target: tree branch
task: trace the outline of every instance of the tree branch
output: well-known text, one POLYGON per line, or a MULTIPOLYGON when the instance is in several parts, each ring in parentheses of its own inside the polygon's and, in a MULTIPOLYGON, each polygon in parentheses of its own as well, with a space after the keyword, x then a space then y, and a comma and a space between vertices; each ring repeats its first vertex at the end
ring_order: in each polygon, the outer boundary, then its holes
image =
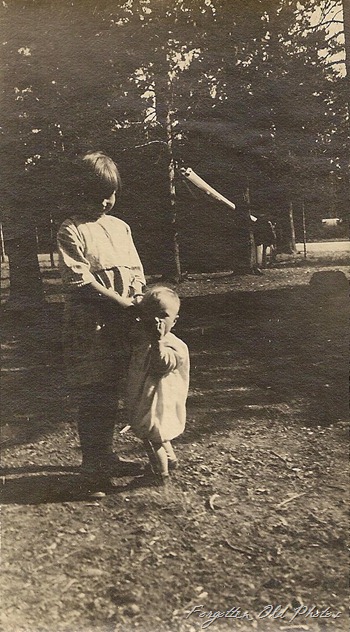
MULTIPOLYGON (((322 12, 320 20, 322 21, 327 17, 334 7, 334 3, 330 0, 325 6, 324 11, 322 12)), ((339 12, 338 10, 337 15, 339 12)), ((334 15, 333 17, 335 17, 334 15)))
POLYGON ((344 25, 344 24, 343 20, 338 20, 333 19, 322 22, 320 22, 316 25, 307 27, 307 30, 316 30, 324 26, 326 26, 330 24, 339 24, 344 25))
POLYGON ((130 149, 134 149, 148 146, 154 144, 159 144, 166 145, 168 144, 164 141, 160 140, 153 140, 155 141, 150 141, 142 144, 136 145, 132 147, 128 147, 121 150, 122 152, 132 150, 130 149))
POLYGON ((325 43, 327 43, 333 40, 334 39, 335 39, 341 35, 342 33, 340 30, 339 32, 332 34, 329 38, 325 39, 325 43))
POLYGON ((324 63, 324 66, 332 66, 340 64, 344 64, 346 63, 346 59, 344 58, 345 59, 335 60, 330 62, 324 63))

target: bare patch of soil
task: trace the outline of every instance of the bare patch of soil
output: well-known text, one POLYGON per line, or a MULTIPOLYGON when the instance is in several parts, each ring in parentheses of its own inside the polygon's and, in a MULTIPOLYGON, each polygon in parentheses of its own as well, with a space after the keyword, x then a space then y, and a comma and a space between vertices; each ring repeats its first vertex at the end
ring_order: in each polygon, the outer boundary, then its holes
MULTIPOLYGON (((175 445, 181 465, 168 488, 155 487, 140 478, 117 478, 115 492, 99 500, 85 497, 80 486, 78 445, 73 411, 67 404, 60 362, 60 289, 55 279, 45 280, 49 305, 41 317, 30 321, 4 315, 3 375, 2 524, 2 619, 5 632, 127 632, 138 629, 147 632, 192 632, 203 629, 238 630, 347 630, 349 623, 346 612, 347 594, 346 512, 347 496, 347 362, 345 356, 348 314, 347 293, 313 293, 308 282, 315 271, 330 267, 282 266, 264 271, 264 276, 198 275, 180 285, 182 313, 177 332, 190 346, 192 367, 187 430, 175 445), (211 624, 210 611, 222 613, 211 624)), ((115 447, 123 456, 146 461, 137 438, 116 433, 115 447)), ((122 410, 118 430, 126 423, 122 410)), ((346 266, 333 266, 348 274, 346 266)))

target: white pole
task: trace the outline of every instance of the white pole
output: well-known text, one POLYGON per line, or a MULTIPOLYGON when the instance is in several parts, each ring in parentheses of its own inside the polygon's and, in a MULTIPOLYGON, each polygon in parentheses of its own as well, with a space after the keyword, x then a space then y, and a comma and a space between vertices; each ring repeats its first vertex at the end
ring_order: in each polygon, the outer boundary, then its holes
MULTIPOLYGON (((229 200, 208 184, 201 178, 190 168, 181 168, 180 173, 196 186, 202 190, 210 196, 223 203, 230 207, 232 210, 236 210, 236 206, 233 202, 229 200)), ((255 222, 258 219, 254 216, 250 215, 251 220, 255 222)))

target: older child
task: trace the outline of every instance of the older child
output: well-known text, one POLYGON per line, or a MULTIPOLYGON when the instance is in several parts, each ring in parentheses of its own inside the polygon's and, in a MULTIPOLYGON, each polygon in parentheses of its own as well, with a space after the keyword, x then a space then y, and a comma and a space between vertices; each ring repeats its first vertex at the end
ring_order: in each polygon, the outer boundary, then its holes
POLYGON ((76 196, 68 219, 64 221, 58 232, 59 263, 65 291, 64 334, 64 352, 68 378, 73 394, 78 395, 78 429, 82 454, 82 473, 91 486, 109 484, 112 474, 132 473, 133 468, 114 454, 112 446, 117 406, 120 389, 115 389, 116 376, 119 388, 127 369, 128 357, 127 330, 134 304, 142 293, 145 282, 142 265, 134 245, 129 226, 121 220, 108 214, 115 204, 116 195, 120 188, 120 178, 118 170, 113 160, 101 151, 86 153, 76 165, 76 196))
POLYGON ((169 479, 169 469, 177 467, 177 459, 170 441, 184 431, 186 419, 186 404, 189 382, 189 355, 187 345, 170 331, 178 319, 180 300, 176 292, 166 287, 158 286, 147 291, 140 304, 140 314, 143 325, 143 335, 134 347, 129 369, 128 397, 130 420, 130 425, 137 436, 142 438, 154 472, 164 485, 169 479))

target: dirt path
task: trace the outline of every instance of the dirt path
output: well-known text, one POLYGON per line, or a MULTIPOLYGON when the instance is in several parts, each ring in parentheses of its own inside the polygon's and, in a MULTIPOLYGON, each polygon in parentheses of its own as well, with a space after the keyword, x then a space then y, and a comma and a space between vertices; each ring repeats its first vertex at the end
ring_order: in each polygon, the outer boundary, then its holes
MULTIPOLYGON (((181 285, 183 305, 178 331, 191 348, 192 374, 187 430, 176 443, 181 466, 168 490, 144 485, 142 479, 118 478, 115 493, 99 500, 82 497, 79 481, 79 454, 73 411, 66 406, 59 357, 60 290, 55 279, 47 279, 46 288, 50 302, 44 322, 26 324, 5 318, 3 402, 4 418, 2 461, 3 502, 2 513, 2 615, 4 632, 64 632, 121 631, 191 632, 207 628, 225 630, 347 630, 349 622, 346 613, 347 591, 346 523, 347 479, 347 364, 345 354, 348 311, 347 296, 340 294, 328 297, 312 294, 308 284, 315 268, 280 267, 259 277, 197 276, 181 285), (48 321, 58 335, 48 337, 48 321), (212 624, 209 611, 221 613, 212 624)), ((116 446, 124 456, 145 460, 138 441, 129 433, 116 437, 116 446)), ((126 422, 122 412, 119 428, 126 422)))

